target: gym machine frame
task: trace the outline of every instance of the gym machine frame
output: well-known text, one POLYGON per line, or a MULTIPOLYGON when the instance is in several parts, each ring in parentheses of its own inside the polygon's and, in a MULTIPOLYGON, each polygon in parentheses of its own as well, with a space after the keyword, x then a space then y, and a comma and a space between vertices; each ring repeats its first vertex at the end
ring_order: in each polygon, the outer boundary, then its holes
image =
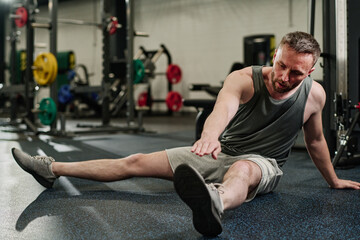
MULTIPOLYGON (((133 70, 133 40, 134 36, 147 36, 147 34, 139 32, 135 32, 133 26, 133 0, 126 0, 126 16, 127 22, 126 26, 127 30, 127 60, 126 58, 127 66, 126 70, 127 108, 127 126, 110 126, 110 90, 111 86, 110 71, 110 39, 107 19, 106 4, 106 0, 100 0, 102 22, 100 26, 102 25, 103 46, 102 79, 101 86, 76 87, 73 91, 79 93, 91 90, 100 90, 102 97, 102 124, 98 126, 91 126, 78 124, 78 127, 90 127, 90 130, 80 130, 71 132, 71 134, 92 133, 108 132, 127 131, 144 131, 142 124, 142 113, 140 112, 136 123, 134 120, 134 111, 135 107, 133 95, 133 79, 134 75, 133 70)), ((99 24, 87 22, 83 22, 76 20, 61 20, 59 21, 68 24, 92 25, 99 26, 99 24)), ((65 117, 61 116, 61 125, 65 127, 65 117)), ((62 134, 65 134, 65 130, 62 126, 62 134)), ((121 26, 119 23, 117 27, 121 26)))
MULTIPOLYGON (((15 21, 11 20, 11 34, 10 38, 11 44, 10 59, 11 63, 10 76, 10 80, 11 86, 7 86, 0 89, 3 93, 9 94, 13 99, 13 95, 20 92, 24 92, 25 106, 25 114, 21 118, 28 128, 36 134, 40 133, 39 132, 34 122, 34 106, 33 102, 34 98, 34 82, 33 71, 34 37, 34 28, 46 28, 49 30, 50 38, 50 52, 56 57, 56 40, 57 24, 56 22, 57 14, 56 10, 57 6, 57 0, 49 0, 49 13, 52 24, 36 24, 34 21, 35 7, 33 1, 29 0, 25 0, 23 4, 19 4, 25 9, 28 18, 25 24, 26 28, 26 65, 24 83, 23 85, 13 85, 16 78, 16 71, 15 67, 16 59, 16 43, 18 35, 17 34, 15 21)), ((11 119, 10 120, 12 124, 16 119, 16 113, 17 107, 14 100, 12 99, 11 119)), ((56 103, 57 99, 57 91, 55 83, 50 89, 50 95, 56 103)), ((56 120, 51 126, 50 133, 56 133, 56 120)), ((10 19, 16 19, 20 16, 11 13, 15 10, 11 9, 10 19)))
POLYGON ((355 33, 348 32, 348 26, 349 12, 348 5, 351 1, 343 0, 323 0, 323 36, 324 40, 323 44, 324 72, 324 86, 328 99, 333 101, 327 101, 323 112, 324 126, 324 133, 327 140, 330 152, 334 155, 332 161, 333 167, 348 167, 356 163, 358 159, 358 144, 356 136, 356 124, 359 123, 359 110, 353 115, 351 110, 359 109, 359 104, 353 106, 351 98, 359 98, 359 93, 355 94, 350 94, 350 92, 354 93, 353 85, 357 85, 349 77, 349 53, 349 35, 355 33))
MULTIPOLYGON (((127 47, 128 51, 127 58, 127 121, 128 127, 114 127, 109 125, 110 119, 109 109, 110 79, 109 56, 110 50, 109 46, 110 42, 108 24, 104 8, 105 0, 101 0, 100 4, 102 7, 102 23, 98 24, 76 20, 59 20, 62 22, 68 24, 102 26, 103 44, 103 77, 101 86, 88 87, 79 89, 75 92, 85 92, 92 90, 101 91, 103 96, 102 107, 102 126, 96 127, 92 130, 86 131, 78 131, 72 132, 72 134, 81 133, 120 131, 134 131, 143 130, 142 123, 142 115, 140 112, 137 126, 134 122, 134 113, 133 84, 132 58, 133 54, 133 39, 134 35, 139 36, 146 36, 148 35, 140 32, 135 32, 133 28, 133 0, 126 0, 127 32, 127 47)), ((25 76, 25 84, 26 114, 24 121, 28 127, 37 134, 40 133, 34 123, 33 99, 30 99, 29 92, 30 86, 33 82, 32 68, 33 62, 32 58, 34 51, 34 28, 47 28, 50 33, 50 52, 56 56, 57 51, 56 46, 57 20, 57 0, 49 0, 49 10, 50 16, 49 23, 34 23, 34 14, 35 10, 31 9, 33 2, 27 0, 23 6, 28 10, 33 11, 28 14, 28 20, 26 24, 26 32, 27 30, 26 41, 27 65, 25 76)), ((61 129, 59 133, 56 127, 57 119, 52 123, 50 132, 47 134, 62 135, 66 135, 65 128, 65 115, 60 113, 61 129)), ((57 84, 53 83, 50 89, 50 96, 57 106, 57 84)), ((21 86, 17 86, 14 90, 22 89, 21 86)), ((122 25, 117 24, 117 28, 122 25)), ((12 52, 16 52, 15 47, 12 52)), ((38 18, 42 20, 47 18, 38 18)))
MULTIPOLYGON (((16 125, 17 115, 18 115, 17 106, 17 101, 15 97, 17 93, 25 91, 25 84, 15 84, 17 78, 16 67, 16 44, 18 40, 20 34, 14 21, 10 21, 10 36, 7 37, 7 40, 10 41, 10 66, 9 70, 10 76, 10 86, 5 85, 5 81, 0 88, 0 93, 7 95, 9 98, 11 103, 10 116, 10 122, 6 124, 16 125)), ((15 17, 15 14, 13 14, 17 8, 17 6, 10 8, 10 16, 15 17)), ((26 101, 28 103, 29 95, 26 101)))
MULTIPOLYGON (((58 0, 49 0, 48 5, 50 19, 50 23, 46 24, 41 24, 35 23, 34 14, 35 16, 35 9, 31 9, 34 7, 34 2, 30 0, 25 0, 25 8, 29 11, 29 18, 26 24, 26 32, 27 30, 26 39, 26 46, 27 62, 25 84, 25 99, 28 99, 29 88, 30 84, 34 81, 33 74, 33 68, 32 70, 33 62, 34 48, 35 44, 34 39, 34 28, 43 28, 48 29, 49 33, 49 41, 50 39, 49 48, 50 52, 56 57, 57 53, 57 12, 58 0)), ((25 117, 24 120, 27 125, 34 133, 38 133, 37 127, 34 125, 33 106, 33 101, 27 101, 27 116, 31 116, 31 118, 25 117)), ((49 86, 50 90, 50 99, 51 97, 57 106, 57 86, 56 81, 49 86)), ((50 132, 44 132, 50 134, 57 134, 57 121, 55 120, 50 126, 50 132)))
MULTIPOLYGON (((103 36, 103 71, 102 69, 103 78, 101 87, 101 91, 103 96, 102 107, 102 125, 98 126, 89 126, 93 129, 85 131, 74 131, 73 134, 86 133, 113 132, 120 131, 144 131, 142 124, 142 112, 139 112, 137 121, 135 121, 135 115, 134 110, 135 110, 133 81, 134 77, 133 64, 133 46, 134 36, 149 36, 143 33, 134 31, 134 18, 133 14, 134 5, 133 0, 125 0, 126 6, 126 16, 127 44, 126 67, 126 85, 127 111, 126 109, 127 126, 122 127, 120 126, 110 126, 110 90, 111 86, 110 77, 110 62, 109 58, 110 54, 110 37, 104 23, 102 28, 103 36)), ((102 20, 106 22, 105 3, 106 0, 101 0, 100 3, 102 6, 102 20)), ((83 127, 89 127, 88 125, 83 127)))

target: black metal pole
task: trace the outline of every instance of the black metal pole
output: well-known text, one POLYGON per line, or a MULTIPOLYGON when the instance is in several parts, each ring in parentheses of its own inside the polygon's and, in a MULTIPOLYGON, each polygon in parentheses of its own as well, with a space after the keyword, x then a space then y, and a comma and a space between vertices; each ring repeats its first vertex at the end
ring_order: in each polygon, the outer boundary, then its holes
MULTIPOLYGON (((50 47, 50 51, 55 57, 56 59, 57 55, 57 16, 58 0, 49 0, 48 5, 49 13, 51 22, 49 32, 50 47)), ((55 102, 56 106, 58 105, 57 80, 57 79, 51 84, 50 89, 50 96, 53 100, 55 102)), ((57 126, 57 121, 54 121, 51 125, 51 132, 56 132, 57 126)))
POLYGON ((127 81, 127 88, 128 96, 127 101, 128 99, 127 106, 127 118, 128 124, 134 121, 134 110, 135 106, 134 102, 133 83, 134 76, 133 65, 133 49, 134 27, 134 18, 133 14, 134 14, 133 8, 134 10, 134 5, 133 0, 126 0, 127 30, 127 58, 126 56, 127 62, 127 73, 126 77, 127 81))
POLYGON ((334 118, 334 113, 335 111, 333 102, 334 98, 334 94, 336 91, 336 44, 335 17, 335 0, 323 0, 323 47, 322 51, 323 63, 323 86, 325 90, 327 100, 323 110, 323 124, 325 139, 327 140, 328 146, 331 156, 334 156, 336 150, 337 140, 336 128, 334 118))
POLYGON ((310 33, 313 37, 314 36, 315 22, 315 6, 316 8, 315 0, 311 0, 310 15, 310 33))
MULTIPOLYGON (((11 23, 10 24, 11 28, 10 35, 10 48, 11 46, 10 53, 10 85, 15 85, 17 76, 16 73, 16 53, 17 49, 16 46, 17 36, 16 32, 17 30, 16 25, 14 19, 11 19, 11 23)), ((12 92, 10 96, 11 102, 10 117, 10 121, 12 122, 16 120, 17 116, 17 109, 18 111, 17 100, 12 92)))
POLYGON ((26 117, 32 124, 34 121, 34 114, 32 113, 33 105, 33 99, 30 95, 30 85, 34 82, 32 70, 33 61, 34 47, 34 30, 32 26, 30 25, 34 22, 33 14, 29 12, 29 10, 32 4, 32 0, 27 0, 24 5, 28 12, 29 19, 28 20, 26 24, 26 61, 25 80, 24 85, 25 83, 25 99, 26 113, 27 113, 26 117))
POLYGON ((106 14, 109 7, 109 2, 105 1, 107 0, 103 0, 101 1, 102 9, 102 24, 103 46, 103 53, 102 60, 103 58, 102 68, 103 66, 102 73, 103 73, 102 80, 102 125, 104 126, 108 126, 110 122, 110 116, 109 107, 110 103, 109 92, 110 78, 109 80, 110 68, 110 37, 107 31, 107 18, 106 14))
POLYGON ((6 4, 1 2, 0 5, 0 83, 4 83, 5 81, 5 24, 5 19, 9 10, 9 9, 6 5, 6 4))

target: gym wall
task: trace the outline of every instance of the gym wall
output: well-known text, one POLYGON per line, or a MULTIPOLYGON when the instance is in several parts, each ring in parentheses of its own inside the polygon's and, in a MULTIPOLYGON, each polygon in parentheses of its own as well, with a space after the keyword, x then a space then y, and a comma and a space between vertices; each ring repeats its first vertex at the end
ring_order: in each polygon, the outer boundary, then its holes
MULTIPOLYGON (((309 0, 303 0, 198 0, 135 0, 134 7, 134 30, 147 32, 151 36, 147 38, 134 37, 134 54, 141 45, 150 50, 158 49, 161 44, 165 44, 172 56, 174 62, 182 68, 183 74, 182 82, 174 86, 174 90, 178 91, 186 98, 211 98, 208 94, 201 92, 192 92, 187 89, 190 83, 206 83, 219 86, 230 70, 232 63, 236 61, 243 62, 243 37, 258 34, 274 34, 277 44, 285 33, 298 30, 309 32, 309 0)), ((91 26, 82 26, 58 24, 58 51, 73 50, 76 54, 76 62, 85 64, 93 75, 90 80, 92 85, 100 85, 101 77, 101 52, 102 42, 101 31, 91 26)), ((74 1, 61 1, 58 5, 58 18, 78 19, 94 22, 100 22, 99 1, 95 0, 78 0, 74 1)), ((167 91, 165 83, 165 76, 159 76, 152 81, 153 95, 159 98, 165 98, 167 91)), ((316 1, 315 36, 322 45, 322 1, 316 1)), ((43 29, 36 29, 35 34, 36 43, 46 43, 49 48, 48 31, 43 29)), ((156 65, 158 72, 164 72, 166 68, 166 57, 162 55, 156 65)), ((322 80, 322 70, 318 63, 312 77, 318 80, 322 80)), ((47 6, 41 6, 39 16, 44 17, 48 16, 47 6)), ((25 47, 25 33, 23 33, 18 48, 25 47)), ((49 50, 45 49, 36 49, 36 53, 49 50)), ((137 92, 133 95, 137 97, 137 92)))
MULTIPOLYGON (((298 30, 309 32, 308 26, 309 18, 309 0, 303 0, 292 1, 288 0, 192 0, 136 0, 135 9, 135 28, 149 33, 151 38, 135 38, 135 46, 142 45, 155 49, 160 43, 164 43, 172 53, 174 62, 180 65, 183 70, 184 81, 179 92, 185 93, 184 96, 192 98, 207 97, 205 93, 191 92, 186 91, 189 83, 209 83, 213 85, 219 85, 225 78, 228 73, 233 62, 238 61, 243 62, 243 37, 255 34, 275 34, 277 45, 283 35, 288 32, 298 30), (291 1, 292 9, 288 8, 291 1)), ((317 1, 315 35, 321 45, 322 42, 322 22, 321 1, 317 1)), ((322 79, 322 69, 318 65, 313 77, 316 79, 322 79)))

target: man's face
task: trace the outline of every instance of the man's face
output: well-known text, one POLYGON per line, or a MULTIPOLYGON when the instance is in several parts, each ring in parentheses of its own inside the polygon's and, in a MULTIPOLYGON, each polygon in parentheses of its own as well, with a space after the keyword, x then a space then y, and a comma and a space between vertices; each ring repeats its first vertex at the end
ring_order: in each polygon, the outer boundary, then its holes
POLYGON ((271 78, 272 85, 274 90, 279 93, 284 93, 289 91, 297 87, 315 68, 312 68, 314 60, 312 54, 302 53, 297 53, 291 48, 285 45, 278 49, 277 49, 274 55, 274 63, 271 78))

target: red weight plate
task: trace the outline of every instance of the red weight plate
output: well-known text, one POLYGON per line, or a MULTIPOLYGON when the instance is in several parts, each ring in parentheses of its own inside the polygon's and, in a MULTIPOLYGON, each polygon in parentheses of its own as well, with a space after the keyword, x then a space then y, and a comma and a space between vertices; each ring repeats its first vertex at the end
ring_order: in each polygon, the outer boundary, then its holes
POLYGON ((170 64, 167 69, 166 74, 168 80, 171 84, 175 84, 180 82, 182 78, 182 73, 181 69, 178 65, 172 64, 170 64))
POLYGON ((26 22, 27 24, 28 18, 28 13, 26 9, 27 8, 22 7, 21 7, 17 8, 17 9, 15 13, 16 15, 20 16, 20 18, 16 18, 15 21, 16 26, 20 28, 24 26, 25 26, 26 22))
POLYGON ((182 106, 182 97, 179 92, 174 91, 170 91, 167 95, 166 100, 165 99, 168 109, 172 110, 170 111, 175 111, 175 112, 180 110, 182 106))
POLYGON ((355 108, 357 108, 360 112, 360 103, 359 101, 358 105, 355 106, 355 108))
POLYGON ((109 34, 112 35, 116 33, 118 24, 119 24, 117 19, 116 18, 112 18, 111 22, 109 23, 110 25, 109 30, 109 34))
POLYGON ((138 106, 142 107, 151 105, 151 101, 152 100, 148 101, 148 97, 149 97, 147 92, 143 92, 140 94, 139 95, 137 103, 138 106))

